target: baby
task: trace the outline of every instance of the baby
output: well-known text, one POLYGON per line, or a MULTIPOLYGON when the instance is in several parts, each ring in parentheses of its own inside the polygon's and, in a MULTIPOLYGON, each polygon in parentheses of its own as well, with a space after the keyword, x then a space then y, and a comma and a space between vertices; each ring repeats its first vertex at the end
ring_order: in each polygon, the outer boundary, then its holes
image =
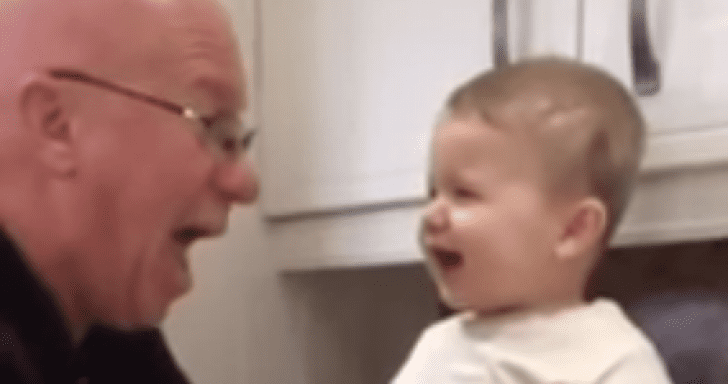
POLYGON ((423 217, 421 240, 428 266, 445 304, 463 311, 426 329, 393 382, 397 384, 498 383, 554 383, 653 384, 672 383, 662 361, 650 340, 629 320, 617 303, 603 298, 587 304, 582 296, 590 273, 605 250, 633 190, 645 139, 644 123, 632 98, 616 80, 599 70, 577 62, 553 57, 522 62, 483 74, 457 89, 447 102, 445 115, 434 133, 429 204, 423 217))

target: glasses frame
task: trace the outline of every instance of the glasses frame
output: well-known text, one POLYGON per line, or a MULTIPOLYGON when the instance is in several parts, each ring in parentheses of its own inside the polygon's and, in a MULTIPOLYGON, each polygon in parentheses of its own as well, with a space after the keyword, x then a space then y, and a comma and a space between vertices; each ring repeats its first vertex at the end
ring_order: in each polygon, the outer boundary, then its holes
MULTIPOLYGON (((201 134, 205 140, 216 144, 219 150, 233 158, 237 158, 249 149, 257 130, 253 129, 248 131, 240 138, 234 138, 228 137, 221 140, 210 134, 215 124, 219 119, 215 116, 203 116, 194 109, 154 96, 115 84, 115 83, 92 76, 79 71, 66 69, 53 69, 48 71, 49 75, 56 79, 73 81, 87 84, 123 95, 133 99, 153 105, 191 121, 199 126, 203 128, 201 134)), ((239 127, 243 126, 242 122, 239 122, 239 127)))

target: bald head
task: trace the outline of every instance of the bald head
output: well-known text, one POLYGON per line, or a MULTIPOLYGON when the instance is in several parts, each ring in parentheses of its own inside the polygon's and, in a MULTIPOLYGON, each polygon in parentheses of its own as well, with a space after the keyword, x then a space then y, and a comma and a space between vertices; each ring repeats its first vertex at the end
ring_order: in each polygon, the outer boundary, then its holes
POLYGON ((98 75, 129 79, 145 78, 163 76, 180 76, 168 67, 171 57, 190 47, 180 49, 180 36, 192 29, 208 34, 215 34, 215 40, 232 46, 236 45, 225 15, 217 2, 202 0, 2 0, 0 11, 0 75, 5 89, 14 89, 18 82, 27 72, 44 70, 51 67, 89 70, 98 75))
POLYGON ((556 58, 544 58, 525 61, 483 74, 456 90, 447 103, 451 114, 477 112, 481 118, 492 126, 519 135, 543 161, 543 186, 555 196, 595 195, 604 201, 609 210, 607 241, 623 213, 635 179, 644 144, 644 122, 632 98, 619 82, 602 71, 579 62, 556 58))
MULTIPOLYGON (((216 54, 222 52, 239 52, 227 15, 218 2, 210 0, 0 0, 0 85, 4 91, 0 95, 0 147, 7 146, 18 151, 24 151, 22 143, 13 142, 21 131, 5 129, 20 127, 18 106, 22 91, 27 87, 29 79, 45 75, 49 69, 70 69, 109 79, 141 89, 156 89, 158 93, 183 102, 192 102, 182 97, 188 95, 196 77, 212 76, 234 78, 231 83, 244 91, 244 82, 239 55, 227 56, 216 54), (209 51, 216 55, 219 67, 231 68, 230 73, 208 73, 209 51)), ((245 107, 245 96, 226 90, 236 107, 245 107)))

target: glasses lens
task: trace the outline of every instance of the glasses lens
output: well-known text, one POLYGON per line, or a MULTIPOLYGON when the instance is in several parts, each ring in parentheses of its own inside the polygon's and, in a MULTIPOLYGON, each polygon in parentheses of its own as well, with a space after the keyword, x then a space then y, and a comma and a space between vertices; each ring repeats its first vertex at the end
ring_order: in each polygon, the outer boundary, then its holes
POLYGON ((223 152, 226 157, 234 157, 238 155, 247 148, 242 143, 246 140, 241 134, 242 123, 236 117, 221 117, 216 119, 208 126, 207 133, 212 142, 223 152))

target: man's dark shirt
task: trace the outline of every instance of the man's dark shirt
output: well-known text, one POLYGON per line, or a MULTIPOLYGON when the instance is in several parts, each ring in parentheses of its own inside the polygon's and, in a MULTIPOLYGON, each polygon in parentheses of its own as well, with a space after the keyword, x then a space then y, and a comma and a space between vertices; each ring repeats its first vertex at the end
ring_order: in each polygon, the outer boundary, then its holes
POLYGON ((0 384, 41 384, 61 383, 65 384, 150 383, 188 383, 172 358, 158 329, 132 333, 126 333, 99 326, 91 328, 79 349, 74 347, 61 315, 50 294, 29 269, 17 247, 0 230, 0 384))

